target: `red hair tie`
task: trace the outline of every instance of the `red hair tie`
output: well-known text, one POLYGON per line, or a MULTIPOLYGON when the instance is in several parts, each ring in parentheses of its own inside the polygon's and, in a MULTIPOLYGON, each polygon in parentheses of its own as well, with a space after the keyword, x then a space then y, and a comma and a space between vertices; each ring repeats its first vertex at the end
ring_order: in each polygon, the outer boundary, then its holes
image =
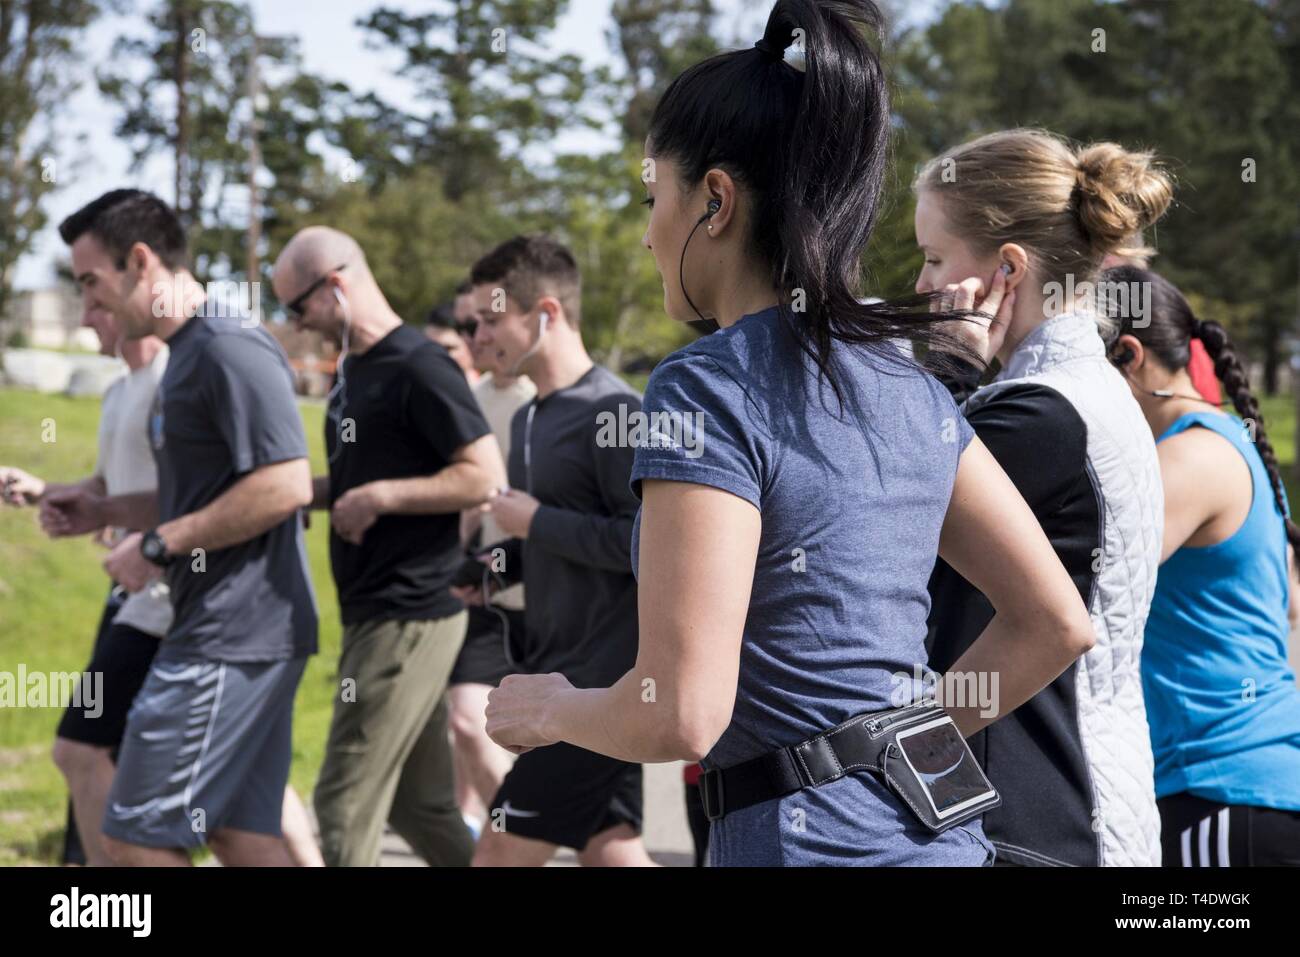
POLYGON ((1214 365, 1202 341, 1198 338, 1191 338, 1190 343, 1190 357, 1187 369, 1193 384, 1197 391, 1209 402, 1217 405, 1221 403, 1221 394, 1220 385, 1214 370, 1214 365))

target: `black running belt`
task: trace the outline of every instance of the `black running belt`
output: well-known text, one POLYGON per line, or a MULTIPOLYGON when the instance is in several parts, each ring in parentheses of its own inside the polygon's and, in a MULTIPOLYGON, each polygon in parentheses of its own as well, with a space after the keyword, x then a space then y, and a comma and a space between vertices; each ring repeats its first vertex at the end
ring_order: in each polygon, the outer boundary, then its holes
POLYGON ((894 740, 891 733, 902 727, 944 715, 942 709, 929 703, 875 713, 859 715, 830 730, 797 745, 778 749, 730 768, 705 770, 699 782, 706 815, 710 821, 715 821, 730 813, 807 788, 829 783, 855 770, 881 771, 881 756, 894 740))

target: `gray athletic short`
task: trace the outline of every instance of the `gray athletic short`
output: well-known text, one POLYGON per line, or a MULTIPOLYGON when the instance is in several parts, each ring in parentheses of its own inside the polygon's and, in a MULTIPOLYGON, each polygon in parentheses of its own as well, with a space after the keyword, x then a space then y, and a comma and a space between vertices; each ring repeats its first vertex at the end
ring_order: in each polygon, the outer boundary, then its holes
POLYGON ((131 708, 105 813, 103 833, 120 841, 149 847, 192 848, 205 843, 209 834, 226 827, 280 837, 282 803, 290 766, 292 713, 295 695, 307 658, 268 663, 190 662, 155 661, 131 708))

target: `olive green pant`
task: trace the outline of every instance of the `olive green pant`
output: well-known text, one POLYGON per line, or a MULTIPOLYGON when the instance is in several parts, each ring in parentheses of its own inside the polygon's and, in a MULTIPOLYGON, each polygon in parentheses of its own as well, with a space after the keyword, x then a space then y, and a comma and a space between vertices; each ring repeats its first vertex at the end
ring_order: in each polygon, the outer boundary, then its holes
POLYGON ((464 611, 443 619, 410 621, 372 621, 344 627, 336 698, 326 752, 314 794, 324 860, 328 866, 377 866, 385 821, 431 866, 467 866, 475 845, 456 803, 445 688, 465 636, 467 616, 464 611))

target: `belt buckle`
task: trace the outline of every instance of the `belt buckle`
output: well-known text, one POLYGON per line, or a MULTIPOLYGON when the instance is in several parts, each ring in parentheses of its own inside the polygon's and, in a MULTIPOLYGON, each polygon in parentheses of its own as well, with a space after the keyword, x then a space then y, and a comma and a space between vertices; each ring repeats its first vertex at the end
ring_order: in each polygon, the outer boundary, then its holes
POLYGON ((700 780, 700 790, 705 816, 711 822, 719 820, 725 815, 723 777, 720 769, 704 770, 700 780))

